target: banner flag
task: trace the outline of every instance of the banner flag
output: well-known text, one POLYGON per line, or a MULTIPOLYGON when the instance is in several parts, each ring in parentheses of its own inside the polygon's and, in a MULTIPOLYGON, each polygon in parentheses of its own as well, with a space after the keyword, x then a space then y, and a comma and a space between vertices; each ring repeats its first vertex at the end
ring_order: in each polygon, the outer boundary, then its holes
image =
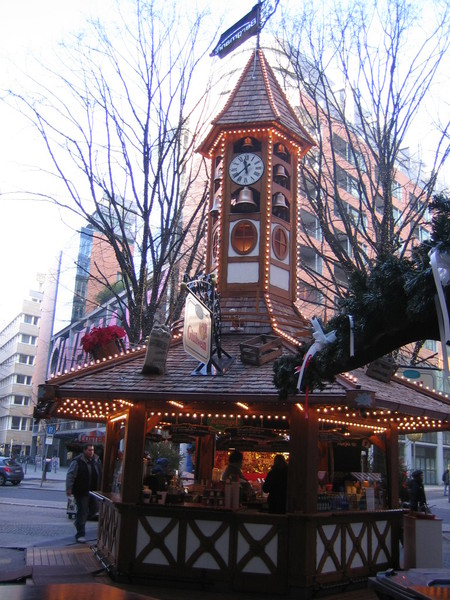
POLYGON ((219 58, 223 58, 248 39, 258 33, 259 23, 259 9, 260 5, 256 4, 249 13, 225 32, 221 36, 218 43, 209 56, 219 56, 219 58))

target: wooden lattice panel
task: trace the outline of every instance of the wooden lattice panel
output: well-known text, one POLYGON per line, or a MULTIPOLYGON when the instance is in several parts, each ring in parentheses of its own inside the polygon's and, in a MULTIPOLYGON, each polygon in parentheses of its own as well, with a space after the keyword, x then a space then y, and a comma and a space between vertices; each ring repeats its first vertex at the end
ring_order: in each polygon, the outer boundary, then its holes
POLYGON ((108 556, 109 560, 115 562, 117 545, 117 536, 119 531, 120 517, 113 504, 108 502, 102 502, 100 505, 100 512, 98 536, 99 546, 104 554, 108 556))
POLYGON ((316 533, 316 555, 315 576, 316 582, 325 579, 342 577, 346 578, 359 577, 366 577, 370 575, 392 563, 393 559, 390 549, 391 539, 391 522, 387 520, 376 521, 350 522, 345 521, 336 523, 322 524, 318 523, 316 533))
POLYGON ((176 566, 179 540, 179 523, 177 519, 166 516, 156 516, 148 517, 142 516, 138 522, 136 546, 136 563, 151 564, 170 566, 176 566))

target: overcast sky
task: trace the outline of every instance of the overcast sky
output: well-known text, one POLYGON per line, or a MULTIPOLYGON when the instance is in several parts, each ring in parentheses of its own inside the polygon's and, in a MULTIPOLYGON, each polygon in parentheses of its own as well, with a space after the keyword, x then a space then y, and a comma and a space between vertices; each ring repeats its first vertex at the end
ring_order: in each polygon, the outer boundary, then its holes
MULTIPOLYGON (((0 271, 2 286, 0 297, 0 323, 20 311, 21 302, 31 288, 35 288, 35 273, 47 272, 63 247, 71 229, 66 227, 62 221, 70 222, 72 218, 68 214, 61 215, 55 206, 28 198, 15 190, 35 189, 32 183, 41 180, 42 173, 37 172, 35 166, 40 163, 37 153, 42 151, 41 142, 28 124, 4 104, 0 103, 0 271)), ((0 91, 14 87, 22 72, 28 75, 34 72, 36 59, 44 62, 54 58, 58 41, 82 27, 87 16, 106 15, 113 5, 112 0, 78 0, 74 2, 63 0, 21 0, 17 2, 3 0, 0 4, 0 91)), ((223 27, 227 28, 254 7, 255 0, 227 0, 226 7, 217 1, 217 28, 223 18, 223 27)), ((194 5, 197 1, 201 4, 205 0, 186 0, 194 5)), ((48 185, 52 186, 52 179, 48 178, 48 185)))
MULTIPOLYGON (((72 230, 63 223, 71 219, 69 215, 61 215, 55 206, 30 199, 16 191, 36 189, 35 183, 43 177, 42 171, 36 171, 36 165, 41 163, 42 146, 31 126, 4 104, 0 103, 0 271, 2 286, 0 297, 0 323, 20 310, 21 300, 35 284, 35 274, 48 271, 63 247, 72 230)), ((35 67, 35 58, 41 61, 52 60, 58 51, 57 42, 82 26, 88 16, 109 15, 114 4, 113 0, 79 0, 72 2, 65 0, 19 0, 3 0, 0 4, 0 96, 9 88, 14 88, 22 73, 33 75, 35 67)), ((225 3, 213 0, 182 0, 191 4, 207 5, 211 8, 213 23, 222 32, 246 14, 255 4, 257 0, 229 0, 225 3)), ((247 60, 248 53, 254 46, 254 39, 245 43, 246 52, 242 61, 242 68, 247 60)), ((218 38, 212 25, 212 41, 217 42, 218 38)), ((53 182, 49 176, 45 184, 51 187, 53 182)), ((282 0, 281 4, 292 7, 288 0, 282 0)), ((217 58, 209 60, 219 66, 217 58)))

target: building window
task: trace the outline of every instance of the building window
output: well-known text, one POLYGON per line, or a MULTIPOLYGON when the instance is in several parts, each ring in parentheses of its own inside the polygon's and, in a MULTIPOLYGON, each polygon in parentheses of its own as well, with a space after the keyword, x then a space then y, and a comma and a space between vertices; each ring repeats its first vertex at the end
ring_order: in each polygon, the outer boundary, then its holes
POLYGON ((32 399, 28 396, 18 395, 14 395, 13 398, 13 405, 29 406, 32 399))
POLYGON ((31 429, 31 419, 23 417, 17 417, 13 416, 11 419, 11 429, 13 430, 26 431, 30 431, 31 429))
POLYGON ((352 195, 358 199, 360 195, 360 185, 357 179, 356 179, 350 175, 343 169, 337 165, 336 168, 336 178, 338 186, 345 190, 352 195))
POLYGON ((332 141, 333 147, 336 153, 347 161, 352 165, 359 168, 362 172, 367 172, 364 156, 358 151, 353 148, 350 143, 343 139, 339 136, 333 132, 332 141))
POLYGON ((32 376, 28 375, 26 375, 16 374, 16 383, 20 384, 31 385, 32 381, 32 376))
POLYGON ((322 272, 322 259, 320 255, 313 249, 307 246, 300 246, 300 259, 302 267, 306 270, 321 274, 322 272))
POLYGON ((257 240, 257 231, 254 225, 249 221, 240 221, 233 229, 231 236, 231 243, 235 252, 242 255, 250 253, 255 248, 257 240))
POLYGON ((18 356, 17 354, 17 362, 22 363, 20 364, 34 365, 35 357, 30 355, 23 354, 19 354, 18 356))
POLYGON ((309 303, 321 304, 323 299, 321 292, 316 288, 312 286, 305 283, 301 283, 298 288, 298 299, 305 301, 309 303))
POLYGON ((272 245, 274 253, 277 259, 284 260, 288 254, 288 236, 286 231, 283 227, 276 226, 273 232, 273 236, 272 245))
POLYGON ((308 212, 301 208, 300 217, 301 223, 306 234, 311 237, 317 240, 322 240, 322 231, 320 226, 319 221, 316 216, 308 212))
POLYGON ((423 348, 433 352, 437 352, 437 341, 435 340, 426 340, 424 343, 423 348))
POLYGON ((422 242, 427 241, 431 238, 431 233, 425 228, 419 225, 419 226, 414 227, 413 231, 412 232, 412 237, 422 243, 422 242))
POLYGON ((364 232, 367 228, 368 222, 366 215, 357 208, 352 206, 348 203, 341 200, 340 202, 334 201, 333 209, 334 215, 339 216, 344 220, 346 220, 359 230, 364 232))
POLYGON ((21 343, 33 345, 36 345, 36 342, 37 338, 38 337, 25 334, 22 334, 20 339, 21 343))
POLYGON ((402 186, 396 182, 394 181, 392 189, 392 194, 393 198, 397 199, 398 201, 402 201, 402 186))
POLYGON ((348 274, 343 268, 338 265, 334 265, 334 275, 337 283, 346 286, 348 286, 348 274))
POLYGON ((39 317, 25 314, 24 317, 24 323, 36 325, 40 324, 39 323, 39 317))

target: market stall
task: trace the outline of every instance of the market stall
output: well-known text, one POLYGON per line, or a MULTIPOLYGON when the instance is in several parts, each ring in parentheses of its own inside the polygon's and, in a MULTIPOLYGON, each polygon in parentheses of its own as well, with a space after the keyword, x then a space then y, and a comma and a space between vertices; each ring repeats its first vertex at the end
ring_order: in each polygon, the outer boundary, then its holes
POLYGON ((103 482, 98 494, 101 504, 96 554, 112 575, 134 581, 159 578, 178 583, 282 594, 295 590, 307 596, 312 590, 363 580, 381 570, 399 566, 399 539, 403 511, 399 508, 398 433, 446 430, 449 426, 450 406, 441 395, 419 389, 393 377, 382 381, 369 377, 365 370, 340 375, 322 390, 281 396, 274 382, 274 361, 312 343, 311 327, 297 309, 298 163, 314 143, 292 110, 261 51, 257 51, 244 69, 241 78, 200 150, 212 163, 205 278, 188 289, 182 332, 172 328, 170 343, 152 343, 153 331, 147 346, 119 352, 64 374, 56 374, 40 387, 36 418, 74 419, 106 423, 103 482), (165 495, 149 494, 143 483, 148 467, 147 444, 154 439, 179 441, 188 440, 195 445, 194 487, 187 488, 176 477, 165 495), (224 467, 224 455, 234 448, 247 453, 247 475, 256 474, 255 496, 228 504, 223 483, 217 475, 224 467), (268 514, 258 487, 275 453, 285 453, 289 460, 286 514, 268 514), (368 469, 368 451, 378 455, 378 468, 368 469))
POLYGON ((105 419, 106 437, 100 519, 96 552, 113 576, 141 580, 158 577, 194 584, 229 584, 235 589, 286 591, 295 588, 318 588, 366 578, 386 568, 399 566, 399 537, 403 514, 398 502, 398 432, 441 430, 448 427, 449 407, 438 394, 418 389, 396 378, 386 384, 370 378, 362 370, 351 376, 342 376, 324 391, 310 395, 307 417, 301 395, 281 401, 273 385, 271 362, 256 368, 240 360, 240 336, 223 336, 223 344, 235 359, 232 369, 221 377, 199 377, 190 375, 197 364, 175 340, 168 353, 165 375, 142 375, 145 347, 53 379, 42 388, 41 400, 60 418, 105 419), (275 453, 285 452, 289 460, 288 506, 286 515, 269 515, 262 503, 240 503, 237 509, 225 508, 224 489, 216 476, 225 463, 224 458, 232 447, 239 447, 244 453, 244 474, 256 473, 255 482, 262 480, 275 453), (174 431, 176 441, 196 441, 196 488, 184 489, 176 502, 145 501, 143 493, 144 455, 147 440, 155 441, 164 430, 174 431), (357 468, 362 449, 367 453, 372 446, 379 447, 384 466, 382 475, 357 468), (342 448, 346 448, 347 471, 341 469, 342 448), (367 507, 368 490, 373 490, 374 507, 367 507), (383 485, 383 495, 375 496, 376 485, 383 485))

